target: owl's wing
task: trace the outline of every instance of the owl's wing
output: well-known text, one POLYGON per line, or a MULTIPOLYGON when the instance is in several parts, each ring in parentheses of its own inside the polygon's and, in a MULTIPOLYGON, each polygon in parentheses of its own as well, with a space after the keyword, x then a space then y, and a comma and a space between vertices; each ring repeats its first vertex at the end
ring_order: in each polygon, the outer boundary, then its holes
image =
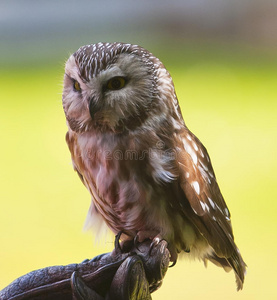
MULTIPOLYGON (((208 258, 216 264, 220 264, 226 268, 226 260, 234 270, 237 276, 238 289, 242 288, 245 270, 245 264, 243 261, 238 249, 235 244, 231 224, 229 211, 221 193, 206 149, 198 139, 186 128, 180 136, 178 142, 180 151, 178 152, 177 159, 179 170, 179 178, 180 186, 184 193, 194 213, 189 214, 183 209, 185 215, 192 221, 214 250, 217 256, 208 258)), ((179 204, 184 207, 183 203, 179 204)))

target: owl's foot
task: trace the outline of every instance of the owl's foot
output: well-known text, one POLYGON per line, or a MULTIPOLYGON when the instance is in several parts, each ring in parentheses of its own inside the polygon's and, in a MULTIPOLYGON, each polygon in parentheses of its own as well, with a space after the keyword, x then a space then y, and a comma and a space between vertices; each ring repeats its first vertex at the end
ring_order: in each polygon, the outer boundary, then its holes
MULTIPOLYGON (((135 248, 139 250, 139 244, 142 243, 147 240, 152 240, 150 247, 150 254, 153 247, 154 246, 153 241, 154 240, 156 236, 158 236, 157 232, 155 231, 138 231, 136 235, 133 240, 135 248)), ((157 245, 161 239, 159 239, 159 241, 155 244, 157 245)))
POLYGON ((150 240, 151 242, 149 250, 149 254, 151 254, 152 249, 157 245, 159 244, 161 240, 163 240, 160 234, 157 235, 155 231, 139 231, 135 237, 134 240, 134 245, 136 248, 136 249, 140 250, 139 248, 139 244, 142 243, 147 240, 150 240), (153 239, 152 236, 155 236, 153 239))
POLYGON ((120 243, 120 238, 123 232, 121 230, 115 237, 114 246, 115 250, 121 252, 122 252, 121 246, 120 243))
MULTIPOLYGON (((167 244, 169 245, 167 246, 170 253, 170 261, 173 263, 168 267, 172 267, 176 264, 178 255, 176 250, 174 246, 171 246, 171 244, 167 244)), ((156 236, 155 236, 150 245, 150 255, 152 250, 152 249, 158 245, 163 239, 161 235, 159 234, 156 236)))
MULTIPOLYGON (((153 249, 155 247, 162 241, 164 240, 161 234, 157 233, 157 231, 139 231, 135 237, 134 239, 134 243, 135 247, 139 250, 139 243, 141 243, 146 240, 150 238, 151 242, 149 250, 149 254, 151 255, 151 252, 153 249)), ((170 261, 173 263, 169 266, 172 267, 176 264, 178 256, 178 254, 175 247, 173 245, 169 244, 168 245, 167 247, 170 253, 170 261)))
MULTIPOLYGON (((150 231, 138 231, 136 235, 134 240, 139 243, 145 242, 144 241, 149 239, 153 241, 156 237, 159 237, 160 241, 162 239, 161 235, 156 231, 152 231, 148 230, 150 231)), ((159 243, 158 241, 157 245, 159 243)))
POLYGON ((150 246, 150 252, 151 252, 153 248, 159 244, 163 239, 161 235, 159 234, 157 235, 153 238, 151 243, 150 246))
POLYGON ((168 249, 170 253, 170 261, 173 263, 168 267, 173 267, 176 263, 177 262, 178 254, 175 247, 170 244, 168 245, 168 249))

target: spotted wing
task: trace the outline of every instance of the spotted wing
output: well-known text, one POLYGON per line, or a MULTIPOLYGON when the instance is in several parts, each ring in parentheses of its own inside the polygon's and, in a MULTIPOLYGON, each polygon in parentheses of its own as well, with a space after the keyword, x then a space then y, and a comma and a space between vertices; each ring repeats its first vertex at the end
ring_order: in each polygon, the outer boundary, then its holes
POLYGON ((215 251, 214 256, 208 257, 209 260, 228 269, 228 265, 234 269, 237 279, 238 289, 241 289, 244 281, 245 265, 240 254, 238 249, 235 244, 230 218, 230 214, 219 188, 207 151, 200 141, 186 128, 179 138, 179 149, 183 149, 178 154, 177 158, 180 172, 180 185, 194 213, 188 215, 184 209, 184 212, 191 220, 215 251))

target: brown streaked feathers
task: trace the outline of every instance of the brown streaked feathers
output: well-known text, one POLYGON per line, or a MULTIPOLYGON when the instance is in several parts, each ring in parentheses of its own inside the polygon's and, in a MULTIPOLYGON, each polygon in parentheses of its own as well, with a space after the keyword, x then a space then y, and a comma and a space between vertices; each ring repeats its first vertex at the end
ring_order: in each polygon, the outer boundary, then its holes
POLYGON ((209 260, 227 271, 233 269, 235 273, 238 289, 242 289, 246 266, 234 241, 229 211, 221 193, 207 151, 198 138, 191 133, 184 123, 171 77, 159 59, 146 50, 136 45, 117 43, 99 43, 81 47, 66 61, 63 96, 63 105, 68 127, 66 138, 71 154, 74 168, 91 194, 92 201, 88 216, 88 222, 92 223, 101 217, 111 230, 116 234, 123 230, 126 239, 132 239, 136 237, 141 240, 158 236, 168 241, 173 261, 177 258, 177 253, 184 252, 185 256, 202 259, 205 263, 209 260), (76 90, 76 80, 81 88, 76 90))

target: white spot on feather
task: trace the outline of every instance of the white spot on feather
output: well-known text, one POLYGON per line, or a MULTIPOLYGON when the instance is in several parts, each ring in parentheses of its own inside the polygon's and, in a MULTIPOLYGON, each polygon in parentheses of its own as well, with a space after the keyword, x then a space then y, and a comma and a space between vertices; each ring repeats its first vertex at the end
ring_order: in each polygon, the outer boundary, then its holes
POLYGON ((208 171, 210 172, 208 172, 211 178, 214 178, 213 174, 211 173, 213 172, 208 171))
POLYGON ((183 144, 186 151, 191 157, 193 161, 194 164, 197 164, 197 156, 193 149, 192 148, 189 144, 184 138, 183 140, 183 144))
POLYGON ((198 151, 198 149, 199 149, 197 145, 193 140, 192 144, 195 150, 198 151))
POLYGON ((193 210, 196 215, 197 213, 197 211, 192 207, 193 210))
POLYGON ((208 197, 208 200, 213 209, 215 209, 215 205, 212 199, 208 197))
POLYGON ((205 157, 203 152, 201 148, 199 151, 201 156, 204 158, 205 157))
POLYGON ((193 181, 192 184, 193 187, 195 191, 199 196, 200 193, 200 187, 198 182, 197 181, 193 181))
POLYGON ((221 208, 216 204, 215 204, 218 210, 223 214, 223 212, 221 208))
POLYGON ((196 163, 197 165, 197 156, 195 152, 193 152, 190 154, 195 165, 196 163))
POLYGON ((200 201, 201 206, 204 211, 206 210, 206 207, 204 202, 200 201))
POLYGON ((205 171, 208 171, 208 167, 200 160, 199 159, 200 164, 205 171))
POLYGON ((208 211, 209 213, 210 209, 208 205, 206 204, 208 203, 204 203, 203 201, 200 201, 200 204, 202 208, 204 211, 208 211))
POLYGON ((205 203, 205 207, 208 212, 210 211, 210 209, 207 203, 205 203))

